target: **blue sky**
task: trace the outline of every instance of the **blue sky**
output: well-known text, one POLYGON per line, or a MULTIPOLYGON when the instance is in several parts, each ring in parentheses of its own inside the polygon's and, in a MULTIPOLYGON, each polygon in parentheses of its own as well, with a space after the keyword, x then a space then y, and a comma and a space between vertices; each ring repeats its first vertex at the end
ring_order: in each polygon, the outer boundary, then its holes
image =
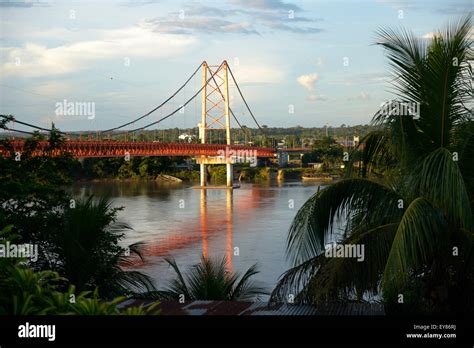
MULTIPOLYGON (((304 1, 256 0, 202 1, 111 1, 12 1, 0 1, 1 64, 0 69, 0 113, 15 115, 18 119, 48 127, 52 121, 63 130, 94 130, 112 127, 142 115, 160 103, 176 90, 203 60, 216 64, 227 58, 247 99, 260 123, 270 126, 314 126, 368 123, 379 105, 390 98, 387 62, 380 47, 375 46, 375 31, 381 27, 404 27, 429 40, 430 34, 473 8, 473 1, 442 0, 413 1, 368 0, 304 1), (95 102, 96 118, 55 115, 55 104, 64 100, 76 102, 95 102), (289 105, 294 105, 294 113, 289 113, 289 105)), ((196 126, 199 119, 200 106, 198 101, 190 103, 184 114, 178 114, 161 124, 160 128, 196 126)), ((135 127, 154 121, 180 105, 200 87, 199 76, 166 108, 152 115, 135 127)), ((254 126, 235 89, 231 84, 231 106, 243 125, 254 126)))

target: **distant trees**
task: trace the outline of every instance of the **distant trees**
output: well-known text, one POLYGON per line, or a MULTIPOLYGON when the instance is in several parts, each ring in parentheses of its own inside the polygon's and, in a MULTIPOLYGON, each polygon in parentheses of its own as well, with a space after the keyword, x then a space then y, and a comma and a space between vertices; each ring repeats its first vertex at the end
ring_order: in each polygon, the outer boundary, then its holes
POLYGON ((317 141, 313 145, 312 151, 303 155, 302 159, 302 163, 305 165, 309 163, 323 163, 323 169, 326 170, 338 164, 342 163, 344 148, 340 145, 336 143, 332 137, 326 137, 322 139, 317 141))

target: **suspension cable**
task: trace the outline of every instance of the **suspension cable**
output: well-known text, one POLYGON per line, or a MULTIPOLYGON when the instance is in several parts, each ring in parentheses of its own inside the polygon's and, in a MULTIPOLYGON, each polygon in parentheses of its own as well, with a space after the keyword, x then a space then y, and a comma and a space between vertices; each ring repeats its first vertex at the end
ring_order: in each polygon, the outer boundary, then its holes
POLYGON ((33 135, 31 136, 37 135, 37 133, 24 131, 20 130, 12 129, 7 127, 3 127, 0 129, 8 130, 14 132, 22 133, 24 134, 33 135))
POLYGON ((124 131, 122 132, 116 133, 113 135, 121 135, 125 133, 131 132, 135 132, 143 130, 149 127, 157 124, 172 116, 178 112, 188 104, 199 94, 215 75, 219 72, 223 65, 223 62, 218 68, 214 74, 207 80, 205 85, 204 85, 189 99, 182 105, 169 114, 163 117, 158 120, 141 127, 131 130, 124 131))
POLYGON ((205 62, 202 62, 193 73, 184 83, 181 87, 177 90, 168 98, 159 105, 150 111, 143 115, 131 121, 116 127, 105 130, 100 133, 107 133, 124 127, 134 123, 148 116, 154 112, 155 111, 159 109, 178 94, 189 82, 197 73, 200 69, 204 63, 205 62))
MULTIPOLYGON (((16 122, 16 123, 24 125, 32 128, 49 132, 52 132, 52 129, 45 128, 38 126, 25 122, 19 120, 15 118, 13 118, 12 121, 16 122)), ((63 132, 57 129, 56 128, 56 132, 62 134, 68 134, 65 132, 63 132)), ((10 117, 4 115, 0 115, 0 117, 7 119, 10 117)))
POLYGON ((234 82, 240 95, 246 106, 250 114, 258 127, 263 134, 265 134, 265 133, 259 124, 249 106, 236 80, 230 67, 229 65, 228 67, 229 71, 234 82))

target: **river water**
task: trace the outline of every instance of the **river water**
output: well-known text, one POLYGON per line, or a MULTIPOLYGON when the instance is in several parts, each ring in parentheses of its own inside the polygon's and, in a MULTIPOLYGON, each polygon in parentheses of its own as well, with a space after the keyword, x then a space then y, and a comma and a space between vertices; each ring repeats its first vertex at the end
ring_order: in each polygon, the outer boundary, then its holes
POLYGON ((197 189, 185 184, 167 184, 151 181, 121 182, 87 182, 74 188, 75 193, 80 196, 93 194, 97 196, 108 195, 113 201, 113 206, 125 208, 119 214, 119 221, 128 223, 134 230, 127 231, 123 245, 139 242, 145 242, 145 263, 137 266, 139 270, 151 276, 159 289, 166 286, 169 280, 174 278, 175 274, 164 260, 165 257, 173 257, 183 271, 198 262, 202 254, 211 257, 227 257, 227 268, 242 273, 256 262, 260 271, 253 279, 270 291, 274 288, 280 275, 291 266, 287 260, 285 251, 287 234, 291 223, 297 211, 306 200, 317 191, 317 187, 324 184, 315 182, 307 183, 295 182, 255 184, 244 184, 236 190, 218 189, 197 189))

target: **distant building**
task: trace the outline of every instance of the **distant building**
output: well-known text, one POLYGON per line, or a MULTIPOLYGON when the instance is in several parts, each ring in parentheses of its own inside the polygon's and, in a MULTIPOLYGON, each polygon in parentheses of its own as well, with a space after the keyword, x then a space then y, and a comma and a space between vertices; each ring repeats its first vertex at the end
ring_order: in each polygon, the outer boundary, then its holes
POLYGON ((356 147, 359 143, 359 136, 353 136, 353 138, 352 139, 346 138, 342 138, 336 139, 336 143, 337 143, 343 146, 343 147, 350 148, 356 147))
POLYGON ((184 133, 180 135, 179 135, 178 139, 181 140, 186 141, 190 143, 194 141, 193 140, 197 137, 195 135, 191 135, 184 133))
POLYGON ((310 162, 312 163, 307 163, 307 166, 313 169, 321 169, 323 164, 322 162, 310 162))

